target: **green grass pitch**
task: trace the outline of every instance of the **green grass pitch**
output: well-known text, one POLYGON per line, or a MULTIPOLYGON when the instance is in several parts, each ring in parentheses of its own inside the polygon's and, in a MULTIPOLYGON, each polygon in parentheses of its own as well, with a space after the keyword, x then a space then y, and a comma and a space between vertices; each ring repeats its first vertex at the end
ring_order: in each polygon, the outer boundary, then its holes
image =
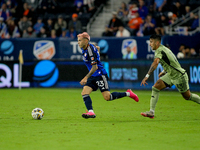
MULTIPOLYGON (((100 92, 98 91, 91 94, 94 110, 97 116, 95 119, 85 119, 80 116, 86 109, 81 96, 81 89, 53 89, 55 88, 45 89, 36 89, 1 89, 0 100, 0 150, 33 150, 37 149, 50 150, 132 150, 200 150, 200 105, 189 101, 184 100, 178 92, 166 91, 160 91, 160 98, 157 104, 156 113, 154 119, 147 118, 140 115, 141 112, 149 110, 149 102, 151 95, 151 91, 135 91, 141 100, 137 103, 128 97, 108 102, 104 100, 100 92), (45 113, 43 120, 34 120, 31 115, 31 111, 37 107, 42 108, 45 113)), ((116 91, 111 89, 111 92, 116 91)))

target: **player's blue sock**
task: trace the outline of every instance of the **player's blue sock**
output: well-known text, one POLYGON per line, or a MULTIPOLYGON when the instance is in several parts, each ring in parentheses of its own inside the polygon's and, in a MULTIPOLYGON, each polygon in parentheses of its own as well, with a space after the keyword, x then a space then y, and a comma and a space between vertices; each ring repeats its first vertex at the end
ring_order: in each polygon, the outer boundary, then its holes
POLYGON ((88 111, 91 110, 93 110, 92 103, 92 101, 89 95, 88 94, 86 95, 82 95, 85 105, 88 111))
POLYGON ((126 92, 114 92, 110 94, 110 100, 118 99, 123 97, 127 96, 126 92))

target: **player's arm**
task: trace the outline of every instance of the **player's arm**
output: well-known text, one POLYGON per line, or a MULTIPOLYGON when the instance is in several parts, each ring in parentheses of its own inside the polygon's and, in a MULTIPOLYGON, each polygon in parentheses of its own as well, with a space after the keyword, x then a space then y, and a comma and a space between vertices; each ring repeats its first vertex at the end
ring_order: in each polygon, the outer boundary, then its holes
POLYGON ((97 64, 93 64, 95 65, 92 65, 92 67, 90 71, 89 72, 85 77, 89 78, 98 68, 97 64))
POLYGON ((144 78, 141 83, 141 85, 145 85, 144 86, 147 84, 148 85, 146 81, 147 81, 149 77, 157 67, 159 63, 160 59, 159 58, 155 58, 153 63, 152 63, 150 68, 148 72, 144 78))
POLYGON ((152 63, 150 68, 147 74, 150 76, 152 73, 157 67, 159 63, 160 59, 159 58, 155 58, 153 63, 152 63))
POLYGON ((81 85, 85 85, 87 82, 87 80, 98 68, 97 64, 93 64, 95 65, 92 65, 92 67, 88 74, 83 78, 80 82, 81 85))
POLYGON ((92 67, 89 72, 80 82, 81 85, 85 85, 87 83, 87 79, 93 75, 91 74, 95 74, 93 73, 98 69, 96 55, 94 52, 93 48, 91 46, 90 48, 89 51, 90 49, 89 55, 89 59, 91 62, 92 67))

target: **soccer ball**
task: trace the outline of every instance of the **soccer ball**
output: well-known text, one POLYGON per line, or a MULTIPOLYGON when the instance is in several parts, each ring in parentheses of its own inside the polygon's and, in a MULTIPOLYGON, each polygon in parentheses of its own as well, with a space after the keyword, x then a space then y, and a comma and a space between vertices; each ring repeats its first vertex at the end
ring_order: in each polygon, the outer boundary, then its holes
POLYGON ((35 119, 41 120, 42 119, 44 115, 44 111, 40 108, 37 108, 33 109, 32 113, 32 117, 35 119))

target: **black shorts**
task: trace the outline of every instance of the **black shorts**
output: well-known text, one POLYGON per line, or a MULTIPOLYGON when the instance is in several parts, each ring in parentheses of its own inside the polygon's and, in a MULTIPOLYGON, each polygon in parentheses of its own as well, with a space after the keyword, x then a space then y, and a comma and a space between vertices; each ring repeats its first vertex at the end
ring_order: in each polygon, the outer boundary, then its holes
POLYGON ((90 79, 89 77, 85 86, 88 86, 92 88, 93 90, 94 91, 95 91, 99 88, 101 92, 108 91, 110 91, 108 83, 108 77, 107 75, 103 75, 101 76, 97 76, 95 77, 91 76, 90 79))

